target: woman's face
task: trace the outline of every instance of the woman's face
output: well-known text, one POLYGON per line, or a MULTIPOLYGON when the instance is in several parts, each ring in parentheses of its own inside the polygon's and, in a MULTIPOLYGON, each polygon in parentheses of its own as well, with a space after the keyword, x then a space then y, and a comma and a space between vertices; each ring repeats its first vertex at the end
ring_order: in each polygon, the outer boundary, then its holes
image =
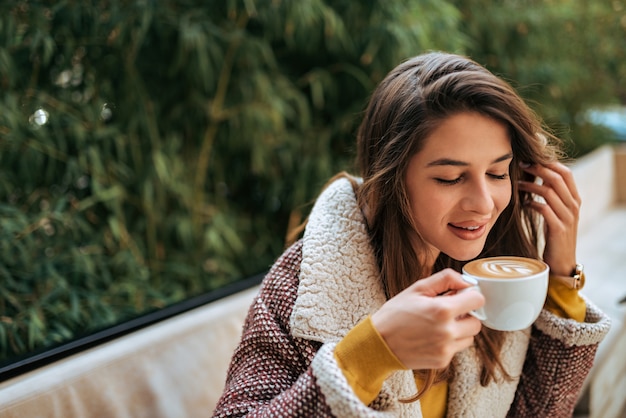
POLYGON ((479 255, 483 248, 488 234, 499 216, 509 203, 512 192, 511 181, 509 177, 509 166, 512 160, 512 150, 506 126, 500 122, 474 112, 463 112, 450 117, 440 124, 425 141, 424 148, 410 159, 405 179, 413 220, 424 241, 428 244, 430 252, 423 262, 432 264, 441 251, 456 260, 469 260, 479 255))

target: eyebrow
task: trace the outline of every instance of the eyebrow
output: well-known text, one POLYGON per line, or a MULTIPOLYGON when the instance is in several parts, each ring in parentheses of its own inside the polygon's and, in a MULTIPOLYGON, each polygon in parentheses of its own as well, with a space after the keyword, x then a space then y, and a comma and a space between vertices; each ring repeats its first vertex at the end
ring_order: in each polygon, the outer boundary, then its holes
MULTIPOLYGON (((457 160, 447 158, 443 158, 432 161, 427 164, 427 167, 442 166, 467 166, 471 165, 468 162, 457 160)), ((508 153, 504 155, 495 159, 495 160, 490 163, 494 164, 514 158, 512 153, 508 153)))

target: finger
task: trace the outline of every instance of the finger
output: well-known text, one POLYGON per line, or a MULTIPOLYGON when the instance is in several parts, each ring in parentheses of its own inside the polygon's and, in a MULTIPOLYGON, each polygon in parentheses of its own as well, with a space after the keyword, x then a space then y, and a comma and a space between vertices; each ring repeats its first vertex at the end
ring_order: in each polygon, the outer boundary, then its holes
POLYGON ((453 290, 460 290, 471 285, 463 280, 461 274, 451 269, 445 269, 436 273, 429 277, 419 280, 407 289, 406 291, 417 292, 426 296, 437 296, 453 290))
POLYGON ((456 328, 455 332, 456 336, 454 343, 453 350, 457 352, 464 350, 464 349, 473 345, 475 336, 480 333, 482 326, 481 322, 474 317, 468 314, 458 318, 456 322, 456 328))
POLYGON ((485 303, 485 297, 478 291, 465 291, 467 292, 462 292, 452 295, 441 297, 442 304, 442 308, 448 310, 456 318, 465 318, 465 315, 474 310, 481 308, 485 303))
POLYGON ((576 231, 579 217, 579 207, 575 205, 571 208, 566 206, 564 202, 559 198, 553 190, 546 186, 543 186, 532 183, 524 183, 519 185, 520 189, 540 196, 544 199, 545 203, 538 201, 535 199, 525 202, 528 205, 543 216, 549 231, 557 236, 563 235, 567 236, 568 232, 576 231))
POLYGON ((474 345, 474 336, 470 336, 472 337, 467 337, 456 341, 456 345, 454 348, 455 352, 460 352, 474 345))
POLYGON ((478 319, 468 314, 458 318, 457 321, 457 325, 459 328, 459 336, 457 340, 471 339, 477 335, 481 331, 482 323, 478 319))
POLYGON ((549 231, 554 231, 559 225, 563 225, 563 228, 565 228, 565 223, 562 219, 563 215, 559 216, 553 208, 555 206, 545 203, 540 202, 533 200, 526 203, 529 206, 543 217, 545 221, 545 224, 549 231))
POLYGON ((564 181, 568 189, 578 204, 582 203, 581 202, 581 198, 576 185, 573 173, 571 169, 565 165, 561 163, 556 162, 547 164, 546 167, 558 173, 564 181))
POLYGON ((575 207, 569 208, 551 187, 527 182, 520 182, 518 187, 522 190, 542 197, 546 203, 545 204, 536 200, 529 201, 528 204, 543 215, 547 222, 562 222, 567 224, 571 224, 576 220, 577 210, 575 207))
MULTIPOLYGON (((538 165, 533 165, 523 168, 528 172, 541 178, 542 184, 527 182, 518 182, 520 189, 542 197, 556 215, 567 228, 577 222, 580 208, 580 198, 570 169, 562 164, 558 163, 551 163, 544 166, 538 165)), ((546 220, 550 218, 547 208, 542 207, 540 204, 533 203, 534 208, 547 217, 546 220)), ((559 227, 553 223, 552 228, 559 227)))
POLYGON ((541 183, 522 181, 518 182, 520 189, 540 196, 548 203, 560 212, 564 210, 572 212, 577 211, 579 204, 567 188, 563 179, 558 178, 558 174, 553 172, 553 175, 544 174, 541 183))
POLYGON ((542 179, 542 185, 529 182, 522 182, 530 187, 534 184, 538 194, 547 199, 550 197, 550 190, 554 190, 558 198, 570 209, 578 211, 581 201, 571 170, 561 163, 551 163, 544 166, 536 164, 524 167, 524 170, 542 179))

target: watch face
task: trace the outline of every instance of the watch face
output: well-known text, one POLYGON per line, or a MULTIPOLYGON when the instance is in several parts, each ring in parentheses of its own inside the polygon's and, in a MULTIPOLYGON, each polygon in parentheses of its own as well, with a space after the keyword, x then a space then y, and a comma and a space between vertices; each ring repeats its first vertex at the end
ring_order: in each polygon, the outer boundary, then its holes
POLYGON ((579 275, 583 273, 583 270, 584 268, 582 264, 576 264, 575 273, 575 274, 579 275))
POLYGON ((573 287, 575 289, 580 289, 583 287, 584 283, 583 265, 581 264, 577 264, 575 268, 573 278, 574 278, 573 287))

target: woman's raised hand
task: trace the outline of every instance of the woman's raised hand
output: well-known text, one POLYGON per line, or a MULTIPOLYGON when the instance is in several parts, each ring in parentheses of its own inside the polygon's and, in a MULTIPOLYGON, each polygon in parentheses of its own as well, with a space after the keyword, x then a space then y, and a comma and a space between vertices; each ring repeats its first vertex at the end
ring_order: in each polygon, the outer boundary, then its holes
POLYGON ((540 196, 544 199, 545 203, 534 200, 529 203, 531 207, 544 217, 546 231, 546 243, 543 256, 544 260, 550 267, 551 273, 568 277, 576 264, 576 243, 581 199, 576 186, 573 175, 570 169, 561 163, 552 163, 545 165, 520 165, 524 170, 542 179, 542 184, 523 181, 518 182, 520 189, 540 196))
POLYGON ((460 274, 450 269, 446 269, 427 278, 418 281, 385 303, 372 317, 373 324, 397 358, 409 369, 436 369, 446 367, 456 353, 472 345, 475 336, 480 332, 481 322, 468 314, 469 311, 480 308, 484 303, 484 297, 477 291, 455 292, 471 285, 463 281, 460 274))

